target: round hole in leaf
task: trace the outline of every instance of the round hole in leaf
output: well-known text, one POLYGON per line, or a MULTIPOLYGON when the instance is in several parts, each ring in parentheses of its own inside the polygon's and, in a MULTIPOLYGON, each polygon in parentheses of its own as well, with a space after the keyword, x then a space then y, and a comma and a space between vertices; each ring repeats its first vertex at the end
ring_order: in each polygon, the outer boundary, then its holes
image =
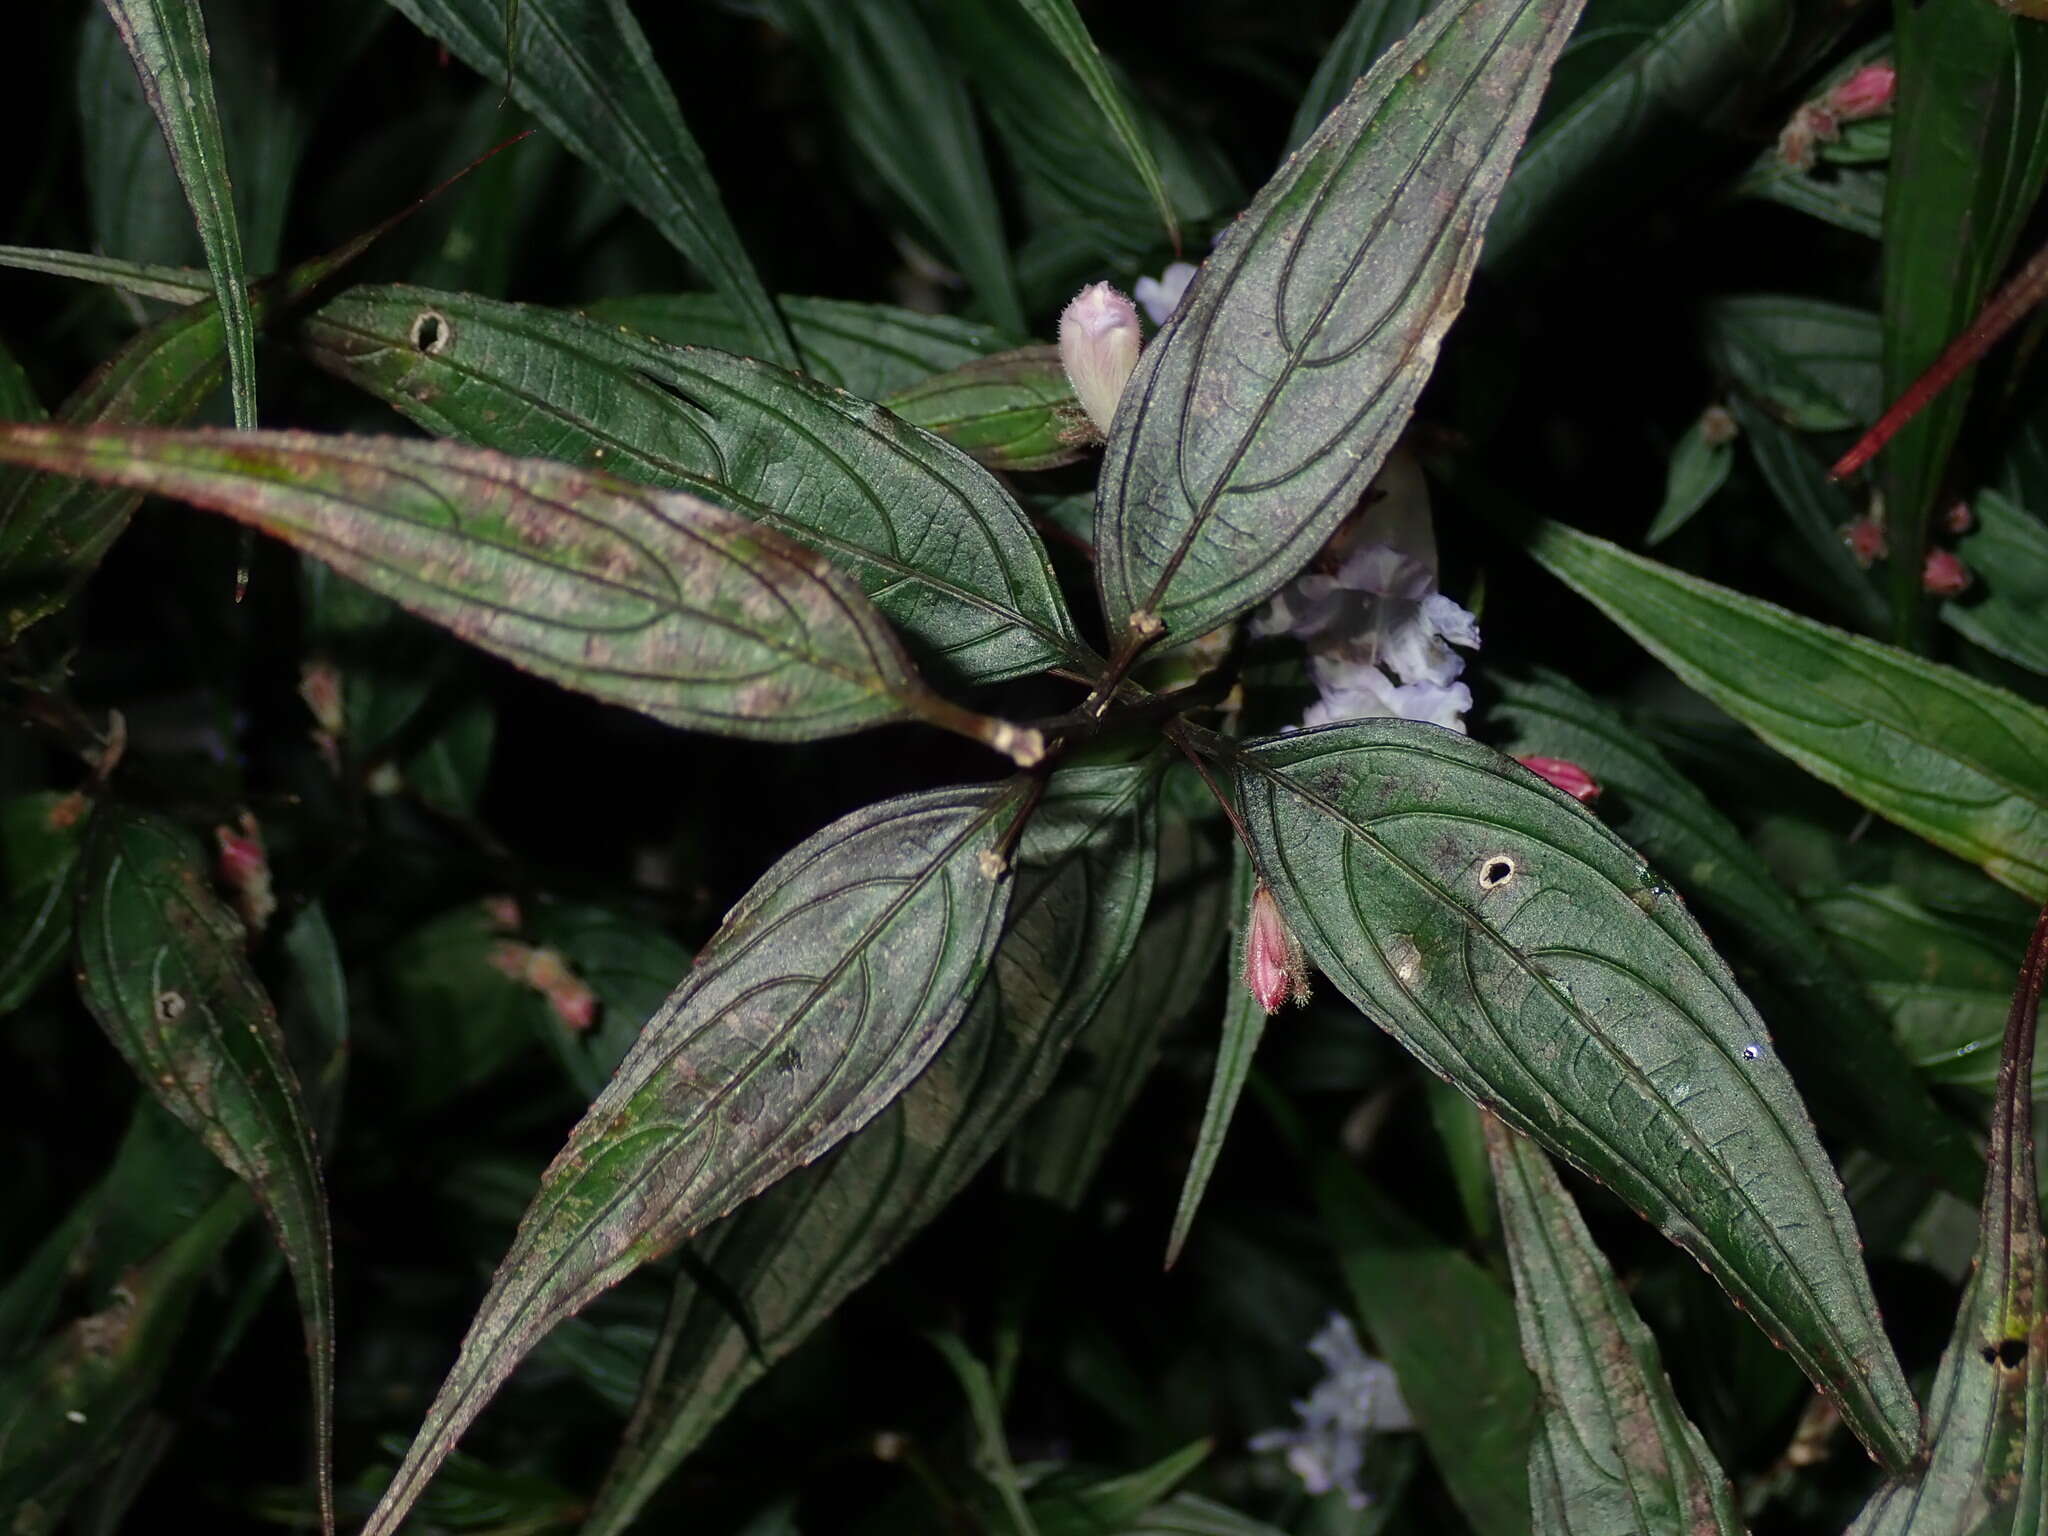
POLYGON ((424 310, 414 319, 409 335, 409 340, 415 349, 426 355, 433 356, 443 353, 452 340, 453 328, 444 316, 433 310, 424 310))
POLYGON ((1516 867, 1512 859, 1502 855, 1486 859, 1481 872, 1480 881, 1482 889, 1490 891, 1508 883, 1515 875, 1516 867))

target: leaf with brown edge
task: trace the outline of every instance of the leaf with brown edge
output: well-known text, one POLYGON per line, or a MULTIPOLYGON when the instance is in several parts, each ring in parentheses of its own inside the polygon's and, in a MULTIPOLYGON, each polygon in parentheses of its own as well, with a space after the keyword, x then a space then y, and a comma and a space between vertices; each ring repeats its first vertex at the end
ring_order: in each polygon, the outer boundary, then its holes
POLYGON ((551 1328, 638 1267, 858 1131, 898 1097, 951 1035, 990 964, 1014 881, 989 875, 990 862, 1023 809, 1024 789, 1017 784, 931 792, 878 803, 844 817, 783 857, 736 906, 552 1162, 438 1395, 363 1536, 386 1536, 397 1528, 458 1439, 518 1363, 551 1328))
POLYGON ((1165 328, 1142 355, 1118 406, 1096 498, 1098 583, 1113 634, 1150 632, 1154 618, 1182 639, 1206 632, 1262 600, 1302 570, 1365 491, 1405 423, 1466 292, 1484 229, 1582 0, 1447 0, 1383 56, 1228 229, 1165 328))
POLYGON ((1486 1114, 1482 1119, 1498 1197, 1525 1357, 1538 1382, 1539 1423, 1530 1443, 1529 1479, 1533 1526, 1539 1536, 1737 1536, 1744 1529, 1727 1477, 1676 1400, 1654 1339, 1626 1295, 1545 1153, 1486 1114))
POLYGON ((482 649, 568 687, 677 725, 764 739, 807 740, 917 715, 985 739, 972 717, 932 695, 917 677, 893 633, 851 581, 808 550, 695 497, 638 486, 546 461, 392 438, 331 437, 300 433, 161 433, 20 426, 0 430, 0 459, 183 499, 272 533, 482 649))
POLYGON ((208 862, 195 839, 173 824, 117 804, 95 811, 80 876, 78 939, 81 992, 87 1006, 144 1085, 256 1195, 283 1250, 298 1294, 310 1360, 319 1504, 323 1528, 333 1529, 332 1474, 333 1320, 331 1239, 319 1164, 300 1089, 272 1003, 248 964, 243 924, 211 893, 208 862))
POLYGON ((2044 909, 2029 944, 2007 1022, 1987 1155, 1988 1168, 1977 1249, 1952 1336, 1939 1368, 1926 1415, 1928 1447, 1925 1470, 1882 1487, 1852 1526, 1850 1536, 1936 1536, 1992 1530, 2037 1536, 2048 1527, 2048 1283, 2033 1127, 2031 1081, 2044 979, 2048 977, 2048 909, 2044 909))

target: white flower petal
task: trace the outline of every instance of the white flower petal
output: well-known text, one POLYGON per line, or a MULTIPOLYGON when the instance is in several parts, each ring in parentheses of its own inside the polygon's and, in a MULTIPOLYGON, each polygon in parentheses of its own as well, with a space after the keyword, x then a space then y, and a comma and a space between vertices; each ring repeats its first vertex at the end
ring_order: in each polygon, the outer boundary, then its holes
POLYGON ((1475 616, 1456 602, 1438 593, 1432 593, 1423 599, 1423 618, 1434 631, 1452 644, 1476 650, 1481 644, 1480 633, 1475 616))
POLYGON ((1176 262, 1169 265, 1157 280, 1148 276, 1139 278, 1134 289, 1134 297, 1155 325, 1164 325, 1176 309, 1198 269, 1193 263, 1176 262))

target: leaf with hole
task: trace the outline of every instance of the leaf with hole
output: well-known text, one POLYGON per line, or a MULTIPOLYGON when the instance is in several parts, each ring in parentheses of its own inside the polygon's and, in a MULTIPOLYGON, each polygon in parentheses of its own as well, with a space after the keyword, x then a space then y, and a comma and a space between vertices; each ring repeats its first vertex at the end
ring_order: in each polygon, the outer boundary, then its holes
POLYGON ((310 1365, 317 1478, 322 1526, 332 1531, 331 1455, 334 1339, 330 1236, 325 1196, 304 1104, 272 1003, 247 963, 245 927, 209 890, 209 864, 190 835, 160 819, 119 806, 101 806, 93 816, 80 876, 78 935, 81 992, 87 1006, 143 1084, 257 1196, 289 1264, 303 1319, 310 1365))
POLYGON ((984 468, 875 406, 767 364, 709 350, 679 348, 578 317, 462 295, 394 287, 351 289, 308 318, 302 329, 316 362, 385 400, 430 431, 509 453, 540 454, 707 498, 817 550, 851 573, 937 674, 969 682, 995 681, 1086 655, 1057 592, 1046 555, 1017 504, 984 468))
POLYGON ((1525 1357, 1539 1384, 1539 1422, 1530 1447, 1529 1480, 1534 1529, 1538 1536, 1739 1536, 1745 1529, 1726 1475, 1676 1400, 1655 1340, 1630 1302, 1545 1153, 1486 1115, 1486 1139, 1495 1177, 1525 1357))
POLYGON ((953 1032, 989 965, 1014 881, 991 876, 988 863, 1021 810, 1020 785, 910 795, 856 811, 792 850, 734 907, 685 980, 654 1017, 551 1165, 424 1421, 364 1535, 386 1536, 398 1527, 456 1441, 542 1334, 644 1263, 833 1147, 881 1113, 920 1073, 953 1032))
POLYGON ((1234 750, 1237 792, 1260 868, 1308 955, 1342 992, 1435 1073, 1607 1185, 1695 1258, 1840 1407, 1845 1420, 1886 1467, 1906 1467, 1918 1440, 1918 1411, 1880 1323, 1842 1189, 1760 1019, 1677 896, 1581 805, 1491 749, 1438 727, 1384 720, 1308 731, 1234 750))
POLYGON ((1298 574, 1363 494, 1405 423, 1449 327, 1461 308, 1484 228, 1557 55, 1579 14, 1580 0, 1449 0, 1385 55, 1225 233, 1168 324, 1143 353, 1118 405, 1096 499, 1097 579, 1113 635, 1148 632, 1155 618, 1176 638, 1192 638, 1243 612, 1298 574))

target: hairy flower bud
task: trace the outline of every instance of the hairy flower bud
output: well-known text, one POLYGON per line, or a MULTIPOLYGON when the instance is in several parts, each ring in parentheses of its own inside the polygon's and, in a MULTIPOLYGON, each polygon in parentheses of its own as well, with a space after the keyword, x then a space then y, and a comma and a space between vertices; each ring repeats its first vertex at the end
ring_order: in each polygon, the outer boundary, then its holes
POLYGON ((1061 315, 1058 347, 1066 374, 1085 413, 1100 432, 1108 435, 1118 400, 1136 364, 1141 339, 1136 311, 1130 300, 1108 283, 1099 283, 1083 288, 1061 315))
POLYGON ((1291 999, 1298 1006, 1305 1004, 1310 993, 1303 949, 1285 922, 1269 887, 1262 881, 1256 885, 1245 927, 1243 982, 1268 1015, 1276 1012, 1291 999))
POLYGON ((1602 793, 1602 786, 1580 765, 1569 760, 1535 755, 1516 757, 1518 762, 1560 790, 1583 803, 1590 803, 1602 793))
POLYGON ((1878 61, 1863 66, 1834 87, 1827 96, 1826 103, 1838 120, 1846 122, 1876 116, 1891 110, 1896 89, 1896 71, 1891 61, 1878 61))
POLYGON ((1842 526, 1838 531, 1859 566, 1867 570, 1875 561, 1887 557, 1888 551, 1886 531, 1881 521, 1874 517, 1865 516, 1842 526))
POLYGON ((1937 548, 1928 550, 1923 568, 1922 584, 1925 591, 1938 597, 1951 598, 1959 595, 1968 589, 1973 581, 1972 573, 1962 560, 1951 551, 1937 548))
POLYGON ((215 826, 219 877, 230 893, 233 904, 252 934, 261 934, 277 908, 269 862, 259 826, 253 815, 244 811, 238 827, 215 826))

